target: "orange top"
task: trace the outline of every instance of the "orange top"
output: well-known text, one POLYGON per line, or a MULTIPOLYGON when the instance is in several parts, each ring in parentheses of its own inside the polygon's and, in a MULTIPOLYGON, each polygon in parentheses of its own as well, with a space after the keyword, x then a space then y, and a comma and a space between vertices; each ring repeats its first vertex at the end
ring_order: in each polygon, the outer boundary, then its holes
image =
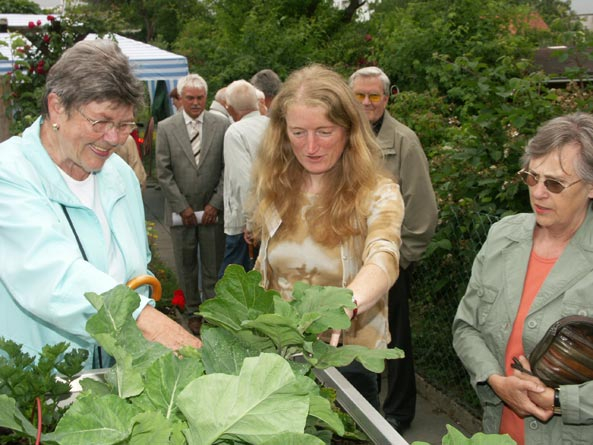
MULTIPOLYGON (((548 259, 539 257, 532 250, 524 283, 524 287, 520 303, 507 346, 505 356, 505 376, 513 375, 513 370, 511 367, 513 357, 518 357, 525 354, 522 339, 524 323, 530 308, 538 292, 557 259, 557 258, 548 259)), ((505 404, 503 410, 500 428, 500 434, 508 434, 516 441, 517 445, 524 445, 525 441, 524 432, 524 419, 520 417, 505 404)))

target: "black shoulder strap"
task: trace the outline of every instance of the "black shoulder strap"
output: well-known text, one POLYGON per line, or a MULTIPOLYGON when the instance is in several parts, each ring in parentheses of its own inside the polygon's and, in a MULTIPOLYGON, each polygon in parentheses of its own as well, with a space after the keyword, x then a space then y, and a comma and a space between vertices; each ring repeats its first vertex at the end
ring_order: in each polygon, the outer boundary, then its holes
POLYGON ((60 204, 66 217, 69 224, 73 232, 77 242, 79 248, 81 252, 82 256, 85 261, 88 261, 88 259, 85 252, 78 235, 72 222, 68 212, 66 208, 63 204, 60 204))

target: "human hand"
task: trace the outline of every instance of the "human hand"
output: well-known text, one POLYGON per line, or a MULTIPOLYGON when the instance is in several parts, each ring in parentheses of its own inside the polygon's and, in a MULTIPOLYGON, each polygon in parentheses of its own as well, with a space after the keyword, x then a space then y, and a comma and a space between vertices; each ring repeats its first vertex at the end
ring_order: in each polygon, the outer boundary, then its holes
POLYGON ((538 385, 545 388, 543 392, 536 392, 528 391, 527 395, 533 403, 546 412, 546 416, 542 417, 537 416, 540 420, 545 421, 553 416, 554 394, 554 389, 545 385, 540 379, 532 374, 529 362, 525 356, 519 356, 519 362, 527 372, 523 372, 519 370, 515 369, 513 373, 514 376, 520 379, 533 382, 538 385))
POLYGON ((339 344, 339 342, 341 334, 341 330, 333 330, 331 335, 329 345, 337 347, 339 344))
POLYGON ((245 242, 249 245, 253 245, 254 243, 252 232, 244 228, 243 233, 243 237, 245 242))
POLYGON ((148 304, 142 311, 136 321, 137 325, 146 339, 153 342, 157 342, 173 350, 177 350, 184 346, 190 346, 196 348, 201 348, 202 344, 201 340, 190 333, 177 323, 167 316, 148 304))
POLYGON ((197 221, 193 208, 189 206, 180 213, 180 215, 182 219, 183 225, 188 226, 194 226, 198 224, 197 221))
POLYGON ((544 385, 533 380, 528 380, 514 376, 505 376, 494 374, 488 378, 488 383, 501 400, 511 408, 515 413, 521 417, 532 415, 542 420, 550 418, 548 410, 542 408, 531 400, 530 395, 535 394, 543 393, 545 389, 544 385))
POLYGON ((206 204, 204 208, 204 212, 202 218, 202 224, 206 225, 207 224, 212 224, 216 223, 218 214, 218 209, 217 209, 211 205, 207 204, 206 204))

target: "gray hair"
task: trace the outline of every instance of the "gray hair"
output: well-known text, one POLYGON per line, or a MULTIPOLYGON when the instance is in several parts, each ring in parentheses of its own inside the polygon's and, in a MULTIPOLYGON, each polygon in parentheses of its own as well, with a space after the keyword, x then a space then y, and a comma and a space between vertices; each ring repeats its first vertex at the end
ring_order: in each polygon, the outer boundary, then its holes
POLYGON ((225 103, 226 101, 226 91, 227 87, 222 87, 224 88, 220 88, 216 93, 214 99, 215 100, 221 103, 225 103))
POLYGON ((250 83, 265 94, 265 97, 269 98, 273 97, 277 95, 282 85, 282 82, 280 78, 273 70, 269 69, 263 69, 251 77, 250 83))
POLYGON ((235 111, 240 112, 253 111, 258 110, 258 101, 255 87, 245 80, 237 80, 227 86, 226 95, 226 99, 227 105, 233 107, 235 111))
POLYGON ((135 112, 144 104, 144 87, 141 81, 137 79, 128 58, 114 41, 105 39, 81 41, 65 51, 56 63, 50 68, 41 102, 41 112, 42 116, 48 116, 48 97, 51 92, 58 95, 61 103, 68 114, 86 103, 110 101, 119 104, 133 106, 135 112))
POLYGON ((593 115, 582 112, 578 112, 573 114, 557 117, 548 121, 541 126, 533 138, 528 142, 521 160, 524 168, 526 168, 531 160, 545 156, 555 150, 561 151, 565 147, 570 144, 577 144, 580 148, 580 154, 575 162, 575 170, 577 175, 586 183, 593 184, 593 115))
POLYGON ((352 88, 356 79, 359 77, 363 77, 367 78, 372 77, 379 77, 383 85, 384 93, 386 96, 390 96, 390 80, 388 76, 379 68, 374 66, 368 66, 370 67, 365 67, 358 70, 351 75, 349 79, 349 86, 352 88))
POLYGON ((183 91, 185 87, 194 88, 199 88, 197 89, 204 88, 206 96, 208 92, 208 87, 206 82, 200 75, 196 74, 189 74, 184 77, 180 79, 177 84, 177 88, 180 95, 183 95, 183 91))

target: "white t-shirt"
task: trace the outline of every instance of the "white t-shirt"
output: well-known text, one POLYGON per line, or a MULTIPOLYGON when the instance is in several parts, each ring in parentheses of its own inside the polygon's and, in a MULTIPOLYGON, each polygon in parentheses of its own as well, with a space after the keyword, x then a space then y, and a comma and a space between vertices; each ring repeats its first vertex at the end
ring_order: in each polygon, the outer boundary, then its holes
POLYGON ((117 246, 109 227, 102 204, 100 199, 97 182, 94 174, 90 174, 88 177, 81 181, 76 180, 58 168, 69 188, 84 206, 92 210, 98 218, 100 223, 107 253, 109 265, 108 274, 117 281, 122 283, 126 280, 125 273, 125 265, 123 255, 117 246))

